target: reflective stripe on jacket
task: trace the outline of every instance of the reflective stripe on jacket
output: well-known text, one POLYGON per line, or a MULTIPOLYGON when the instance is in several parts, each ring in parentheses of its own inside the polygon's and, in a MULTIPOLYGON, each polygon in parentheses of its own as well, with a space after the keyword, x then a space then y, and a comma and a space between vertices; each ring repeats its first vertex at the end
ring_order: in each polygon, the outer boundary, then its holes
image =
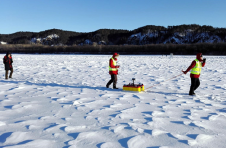
POLYGON ((195 67, 191 69, 191 74, 194 74, 199 75, 201 72, 202 64, 197 58, 196 61, 195 59, 196 63, 195 67))

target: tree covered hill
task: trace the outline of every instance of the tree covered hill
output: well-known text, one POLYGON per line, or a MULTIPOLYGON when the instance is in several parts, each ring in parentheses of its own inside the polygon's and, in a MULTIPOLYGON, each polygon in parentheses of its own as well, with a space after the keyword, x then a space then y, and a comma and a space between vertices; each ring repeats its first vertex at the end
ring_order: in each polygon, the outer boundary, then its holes
POLYGON ((67 31, 56 29, 52 29, 39 32, 18 32, 11 34, 0 34, 0 41, 6 42, 9 44, 30 44, 32 43, 37 44, 41 44, 48 43, 49 45, 53 44, 74 45, 80 45, 89 44, 91 45, 95 43, 99 44, 112 45, 122 45, 126 44, 131 45, 159 44, 165 44, 169 43, 174 44, 181 44, 204 43, 213 43, 226 42, 226 28, 215 28, 211 26, 205 26, 207 25, 202 26, 195 24, 190 25, 168 26, 169 27, 149 25, 132 30, 103 29, 100 29, 96 31, 84 33, 85 32, 79 32, 67 31), (54 34, 60 37, 50 42, 46 42, 48 36, 54 34), (41 40, 41 42, 37 42, 37 38, 41 40))

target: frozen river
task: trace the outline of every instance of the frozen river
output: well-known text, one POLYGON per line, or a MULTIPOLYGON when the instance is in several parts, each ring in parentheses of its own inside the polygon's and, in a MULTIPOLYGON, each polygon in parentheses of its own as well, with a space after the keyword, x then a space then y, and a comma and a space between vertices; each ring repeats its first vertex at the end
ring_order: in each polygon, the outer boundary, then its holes
MULTIPOLYGON (((27 147, 38 148, 121 148, 168 148, 172 147, 177 148, 195 147, 212 148, 224 148, 226 143, 226 57, 208 56, 200 78, 201 85, 196 92, 197 96, 188 96, 190 85, 190 74, 180 76, 172 80, 140 93, 122 91, 123 84, 132 83, 131 78, 136 78, 137 83, 143 83, 146 88, 180 74, 182 69, 186 70, 196 56, 175 56, 172 58, 164 56, 119 56, 118 60, 120 65, 118 80, 118 84, 119 90, 108 89, 105 87, 110 78, 108 71, 108 62, 111 56, 107 55, 36 55, 14 54, 13 57, 14 61, 13 65, 14 69, 13 79, 4 80, 4 64, 0 65, 0 147, 15 148, 27 147)), ((5 56, 1 53, 0 57, 5 56)))

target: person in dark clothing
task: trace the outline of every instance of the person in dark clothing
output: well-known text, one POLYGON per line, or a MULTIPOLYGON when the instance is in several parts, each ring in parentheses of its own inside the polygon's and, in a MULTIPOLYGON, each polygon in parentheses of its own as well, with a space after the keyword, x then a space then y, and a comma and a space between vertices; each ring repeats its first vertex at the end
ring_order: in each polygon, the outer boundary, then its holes
POLYGON ((206 58, 202 59, 202 53, 198 53, 196 56, 196 58, 187 69, 188 70, 184 71, 183 70, 181 71, 185 74, 189 71, 191 70, 190 79, 191 77, 191 84, 190 88, 189 95, 195 95, 194 91, 200 86, 200 82, 199 78, 201 73, 201 68, 205 66, 206 60, 206 58))
POLYGON ((121 67, 117 65, 117 59, 119 55, 120 54, 114 53, 113 56, 109 61, 109 73, 111 76, 111 80, 107 83, 106 87, 109 88, 109 87, 113 81, 113 89, 119 89, 116 87, 117 81, 118 68, 121 67))
POLYGON ((13 71, 13 67, 12 66, 13 60, 11 54, 12 53, 7 52, 6 55, 5 57, 4 55, 3 62, 5 66, 5 79, 8 79, 8 72, 10 69, 10 73, 9 78, 12 78, 13 71))

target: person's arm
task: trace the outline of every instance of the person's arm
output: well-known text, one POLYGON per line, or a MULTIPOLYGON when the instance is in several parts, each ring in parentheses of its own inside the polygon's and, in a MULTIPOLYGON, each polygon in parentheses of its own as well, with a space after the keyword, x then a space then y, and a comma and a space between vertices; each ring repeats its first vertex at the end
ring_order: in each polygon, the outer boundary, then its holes
POLYGON ((11 57, 11 63, 13 63, 13 59, 11 57))
POLYGON ((5 65, 8 61, 8 58, 3 58, 3 62, 5 65))
POLYGON ((196 63, 196 61, 193 61, 189 67, 188 67, 186 71, 181 71, 185 74, 191 70, 191 69, 195 67, 196 63))
POLYGON ((202 67, 204 67, 206 62, 206 58, 204 58, 202 63, 202 67))

